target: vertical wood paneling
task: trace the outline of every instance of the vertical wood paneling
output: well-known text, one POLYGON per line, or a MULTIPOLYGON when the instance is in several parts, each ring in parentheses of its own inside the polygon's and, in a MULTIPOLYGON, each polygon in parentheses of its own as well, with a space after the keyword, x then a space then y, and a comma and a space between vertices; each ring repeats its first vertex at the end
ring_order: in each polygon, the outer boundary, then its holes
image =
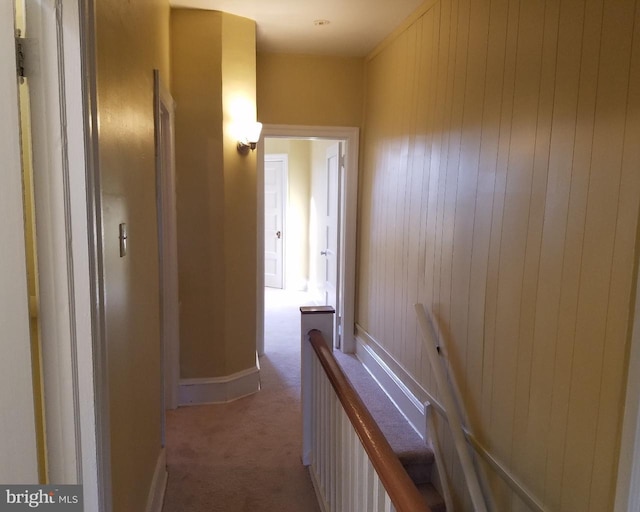
POLYGON ((544 491, 544 459, 535 455, 545 448, 545 436, 540 434, 546 426, 547 416, 541 412, 545 409, 534 405, 541 397, 539 386, 542 370, 536 363, 537 357, 541 356, 549 360, 549 353, 541 353, 538 349, 540 341, 536 336, 536 322, 539 309, 538 297, 541 290, 540 274, 543 256, 546 198, 549 175, 549 158, 551 143, 553 111, 555 94, 559 17, 559 3, 549 2, 544 6, 541 62, 537 111, 533 173, 530 207, 529 234, 525 266, 523 316, 520 326, 520 337, 529 340, 531 344, 527 360, 522 362, 522 368, 528 379, 519 386, 521 396, 518 398, 521 414, 520 423, 516 428, 516 436, 514 440, 514 468, 529 485, 536 496, 542 496, 544 491), (540 414, 531 414, 532 410, 538 410, 540 414))
MULTIPOLYGON (((449 337, 448 360, 459 383, 476 437, 552 510, 611 510, 629 336, 629 317, 640 200, 640 60, 638 0, 441 0, 368 62, 360 213, 359 324, 424 386, 437 394, 409 306, 422 301, 435 312, 449 337)), ((470 509, 449 435, 442 433, 448 474, 454 478, 455 504, 462 510, 470 509)), ((527 510, 525 506, 490 474, 499 510, 527 510)))

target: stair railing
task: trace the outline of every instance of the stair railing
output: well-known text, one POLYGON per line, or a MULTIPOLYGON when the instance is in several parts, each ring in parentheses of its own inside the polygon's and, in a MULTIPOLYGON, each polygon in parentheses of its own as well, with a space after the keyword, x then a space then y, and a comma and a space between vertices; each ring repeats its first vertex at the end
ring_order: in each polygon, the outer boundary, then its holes
POLYGON ((432 512, 408 475, 377 425, 337 363, 330 348, 333 329, 333 309, 328 307, 302 308, 302 350, 303 463, 308 466, 322 509, 328 512, 370 511, 375 512, 432 512))
POLYGON ((416 304, 415 309, 426 350, 437 385, 440 392, 454 444, 463 472, 473 507, 476 512, 487 512, 487 507, 469 449, 466 440, 460 413, 451 386, 449 382, 435 342, 438 338, 436 329, 422 304, 416 304))

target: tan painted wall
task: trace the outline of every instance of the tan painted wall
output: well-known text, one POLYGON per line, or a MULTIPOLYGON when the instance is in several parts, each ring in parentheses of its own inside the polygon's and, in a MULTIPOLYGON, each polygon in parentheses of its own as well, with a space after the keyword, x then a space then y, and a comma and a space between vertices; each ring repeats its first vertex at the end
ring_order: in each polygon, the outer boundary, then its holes
POLYGON ((158 266, 155 177, 153 97, 153 68, 159 68, 166 84, 169 76, 169 7, 165 0, 149 0, 138 2, 122 2, 118 0, 96 2, 97 77, 98 95, 100 170, 102 186, 104 241, 104 276, 106 295, 106 339, 108 354, 113 512, 138 512, 144 509, 157 459, 160 453, 161 403, 158 266), (129 253, 120 259, 118 249, 118 224, 127 222, 129 237, 129 253))
POLYGON ((290 139, 269 138, 264 141, 265 154, 288 154, 287 207, 286 211, 285 252, 285 288, 295 290, 307 290, 309 275, 309 220, 310 198, 310 153, 311 141, 290 139))
POLYGON ((215 342, 224 338, 224 309, 213 307, 212 298, 218 293, 224 295, 224 272, 215 271, 224 267, 223 241, 224 195, 222 144, 222 86, 220 78, 221 55, 219 51, 211 51, 220 46, 221 13, 207 11, 172 9, 171 14, 172 92, 176 104, 175 123, 176 177, 180 311, 180 355, 181 377, 224 375, 224 344, 215 342), (203 357, 195 347, 207 346, 207 356, 203 357))
POLYGON ((251 152, 247 155, 240 155, 237 150, 238 133, 237 128, 242 122, 256 122, 256 27, 254 21, 224 13, 222 17, 222 86, 224 150, 225 210, 224 224, 225 228, 224 247, 226 288, 224 295, 217 294, 214 298, 214 305, 225 308, 226 375, 232 374, 255 366, 256 359, 257 313, 257 199, 256 152, 251 152))
POLYGON ((181 308, 181 378, 202 378, 228 375, 255 366, 256 320, 256 257, 257 194, 255 153, 244 156, 237 153, 237 124, 243 119, 255 120, 255 22, 219 12, 181 9, 174 9, 171 16, 172 90, 176 104, 176 155, 179 281, 181 308))
POLYGON ((257 95, 259 120, 264 123, 281 124, 334 126, 361 126, 363 98, 363 59, 338 57, 283 54, 259 53, 257 63, 258 90, 257 95))
MULTIPOLYGON (((483 444, 537 495, 551 511, 612 511, 627 360, 640 190, 640 14, 633 0, 598 3, 441 0, 426 6, 423 14, 367 61, 367 97, 360 213, 358 323, 425 387, 435 391, 432 375, 417 335, 412 303, 421 301, 433 309, 450 336, 450 363, 462 389, 473 429, 483 444)), ((500 511, 527 509, 491 476, 500 511)), ((471 510, 463 495, 460 468, 455 464, 447 469, 455 479, 460 510, 471 510)), ((453 460, 449 437, 445 438, 446 460, 453 460)))

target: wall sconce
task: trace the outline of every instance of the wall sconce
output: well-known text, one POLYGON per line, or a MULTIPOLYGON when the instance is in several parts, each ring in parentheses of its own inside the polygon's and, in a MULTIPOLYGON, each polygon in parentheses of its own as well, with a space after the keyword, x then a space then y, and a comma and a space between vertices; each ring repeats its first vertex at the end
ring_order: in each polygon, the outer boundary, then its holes
POLYGON ((248 154, 250 150, 253 151, 256 147, 259 140, 262 128, 262 123, 256 122, 254 123, 247 123, 243 128, 242 137, 238 142, 237 148, 239 153, 244 154, 248 154))

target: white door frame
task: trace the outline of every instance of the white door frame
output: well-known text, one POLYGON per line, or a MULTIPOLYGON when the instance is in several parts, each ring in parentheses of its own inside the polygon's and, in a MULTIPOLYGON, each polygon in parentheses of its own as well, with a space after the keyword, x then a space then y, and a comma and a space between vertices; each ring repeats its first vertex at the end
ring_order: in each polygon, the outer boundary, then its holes
POLYGON ((165 439, 165 410, 178 408, 179 362, 179 312, 178 279, 177 226, 176 211, 174 121, 175 102, 161 80, 158 70, 154 70, 154 115, 156 138, 156 166, 158 219, 161 322, 162 329, 161 340, 162 360, 165 368, 162 373, 163 395, 161 400, 162 408, 162 446, 165 439))
MULTIPOLYGON (((281 270, 282 274, 282 289, 286 288, 287 284, 286 275, 286 252, 287 228, 288 196, 288 165, 288 154, 284 153, 271 153, 269 154, 264 154, 264 157, 260 160, 263 165, 267 157, 272 157, 273 160, 280 160, 284 161, 282 185, 282 236, 281 240, 282 248, 282 255, 281 262, 282 266, 281 270)), ((261 173, 262 180, 264 180, 264 166, 261 173)), ((265 191, 263 181, 263 201, 265 191)), ((262 218, 264 222, 264 212, 262 218)))
POLYGON ((99 272, 93 256, 100 253, 101 233, 95 203, 94 147, 95 123, 95 77, 93 0, 59 1, 27 0, 28 36, 33 40, 27 48, 27 76, 32 76, 32 115, 35 206, 40 294, 39 314, 41 326, 44 398, 46 417, 49 480, 57 484, 83 483, 84 509, 110 512, 110 477, 108 435, 104 435, 104 425, 108 429, 106 387, 101 379, 104 365, 99 352, 101 346, 100 307, 102 300, 99 272))
POLYGON ((341 221, 341 274, 339 286, 343 300, 342 337, 342 352, 351 353, 355 351, 355 288, 357 207, 358 189, 359 128, 353 127, 287 125, 274 125, 264 124, 262 132, 262 136, 258 144, 257 153, 258 240, 257 283, 258 288, 257 301, 257 333, 256 348, 259 355, 264 353, 264 210, 264 183, 263 179, 264 165, 264 137, 311 139, 345 140, 346 148, 345 171, 342 176, 341 221))
POLYGON ((619 457, 615 507, 613 512, 637 512, 640 508, 640 279, 636 278, 635 310, 634 314, 629 358, 624 415, 619 457))

